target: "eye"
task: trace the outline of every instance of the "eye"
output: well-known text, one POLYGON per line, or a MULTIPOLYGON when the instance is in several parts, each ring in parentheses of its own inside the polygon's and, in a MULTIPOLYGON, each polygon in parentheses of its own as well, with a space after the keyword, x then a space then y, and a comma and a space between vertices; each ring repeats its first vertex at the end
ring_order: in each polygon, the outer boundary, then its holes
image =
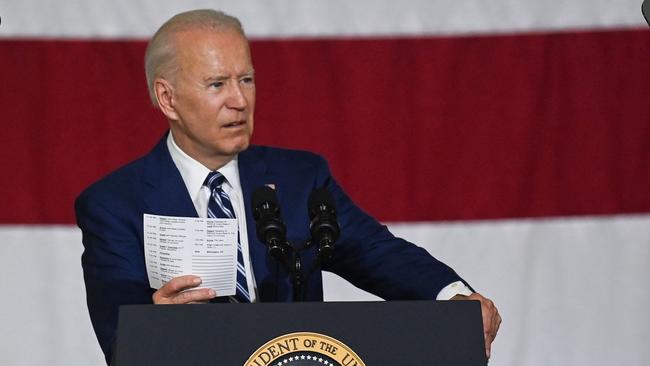
POLYGON ((250 85, 254 84, 254 78, 251 76, 247 76, 240 79, 240 83, 248 85, 250 85))
POLYGON ((216 82, 212 82, 209 86, 213 88, 218 89, 222 88, 224 86, 224 82, 220 81, 214 81, 216 82))

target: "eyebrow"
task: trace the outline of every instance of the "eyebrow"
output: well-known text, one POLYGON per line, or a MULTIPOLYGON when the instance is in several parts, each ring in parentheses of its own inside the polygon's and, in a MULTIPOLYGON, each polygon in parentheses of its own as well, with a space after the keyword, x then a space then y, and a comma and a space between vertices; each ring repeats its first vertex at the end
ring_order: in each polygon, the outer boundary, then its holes
POLYGON ((211 77, 206 77, 203 79, 205 83, 206 82, 210 82, 227 80, 228 78, 228 76, 209 76, 211 77))
MULTIPOLYGON (((226 75, 219 75, 215 76, 211 76, 203 78, 204 82, 210 82, 227 80, 230 76, 226 75)), ((250 76, 254 75, 255 73, 255 69, 251 69, 247 71, 237 75, 237 77, 250 76)))

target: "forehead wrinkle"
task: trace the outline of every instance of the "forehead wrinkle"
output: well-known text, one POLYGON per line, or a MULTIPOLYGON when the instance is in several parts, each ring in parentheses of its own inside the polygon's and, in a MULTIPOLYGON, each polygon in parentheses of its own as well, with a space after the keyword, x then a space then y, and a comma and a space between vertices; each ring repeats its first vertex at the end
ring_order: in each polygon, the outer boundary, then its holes
POLYGON ((254 73, 249 46, 245 36, 233 31, 218 32, 213 30, 208 30, 196 28, 180 31, 174 35, 174 46, 178 52, 177 63, 179 70, 184 72, 189 77, 196 77, 206 81, 215 79, 232 77, 232 74, 239 76, 250 75, 254 73))

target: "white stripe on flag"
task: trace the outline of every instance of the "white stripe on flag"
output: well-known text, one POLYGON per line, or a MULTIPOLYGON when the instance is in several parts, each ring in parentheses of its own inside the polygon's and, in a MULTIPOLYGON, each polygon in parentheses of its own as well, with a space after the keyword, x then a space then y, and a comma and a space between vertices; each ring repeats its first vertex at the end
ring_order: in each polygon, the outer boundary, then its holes
MULTIPOLYGON (((606 366, 615 364, 644 365, 649 360, 650 320, 646 313, 650 306, 650 294, 644 281, 650 277, 650 214, 635 216, 613 216, 564 219, 439 223, 389 224, 394 233, 424 246, 442 261, 448 263, 478 290, 494 299, 505 319, 494 348, 491 364, 540 366, 545 365, 583 365, 606 366)), ((3 364, 19 365, 99 365, 104 364, 87 315, 80 264, 81 236, 77 228, 70 226, 0 226, 0 286, 3 292, 3 310, 0 314, 0 322, 5 330, 0 337, 3 364)), ((326 300, 365 300, 373 298, 332 275, 324 274, 326 300)))
POLYGON ((226 0, 218 2, 203 0, 188 0, 181 2, 170 0, 143 0, 139 1, 119 0, 79 0, 58 2, 37 0, 8 1, 0 5, 1 26, 0 37, 27 36, 31 37, 114 38, 148 38, 170 16, 183 10, 217 7, 240 18, 251 37, 347 36, 494 33, 613 27, 641 27, 645 25, 641 12, 641 0, 584 0, 562 1, 516 0, 410 0, 403 1, 389 0, 318 0, 312 1, 268 0, 254 0, 250 1, 226 0))

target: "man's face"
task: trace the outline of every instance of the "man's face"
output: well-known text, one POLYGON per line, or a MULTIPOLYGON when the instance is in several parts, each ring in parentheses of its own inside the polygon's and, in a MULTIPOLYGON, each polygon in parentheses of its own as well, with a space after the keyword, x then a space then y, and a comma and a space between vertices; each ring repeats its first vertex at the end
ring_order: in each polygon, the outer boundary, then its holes
POLYGON ((174 140, 185 153, 212 169, 224 164, 249 146, 253 130, 253 115, 255 104, 255 95, 254 72, 247 40, 240 34, 234 31, 225 31, 219 32, 200 29, 177 34, 176 42, 178 69, 172 83, 173 87, 172 105, 175 113, 169 118, 174 140))

